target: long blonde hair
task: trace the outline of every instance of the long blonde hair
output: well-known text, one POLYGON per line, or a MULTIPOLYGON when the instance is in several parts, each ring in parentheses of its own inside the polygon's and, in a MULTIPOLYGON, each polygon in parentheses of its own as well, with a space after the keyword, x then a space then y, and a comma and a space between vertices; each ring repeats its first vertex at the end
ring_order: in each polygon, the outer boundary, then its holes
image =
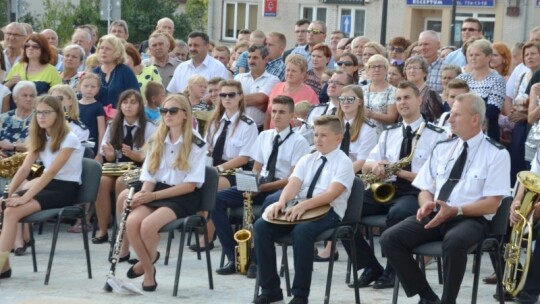
MULTIPOLYGON (((164 105, 169 101, 173 101, 179 104, 180 109, 185 112, 186 118, 182 127, 183 143, 172 166, 175 169, 186 171, 190 170, 189 161, 189 157, 191 152, 193 139, 192 120, 191 106, 186 97, 180 94, 171 94, 167 96, 162 104, 164 105)), ((163 119, 161 119, 157 130, 150 139, 148 147, 149 150, 147 155, 149 163, 148 167, 148 171, 153 174, 156 173, 160 165, 164 151, 166 137, 169 132, 169 127, 167 127, 163 119)))
MULTIPOLYGON (((355 85, 347 85, 342 89, 342 93, 347 91, 351 91, 355 96, 361 100, 355 116, 354 121, 351 127, 350 132, 350 141, 353 142, 357 140, 360 134, 361 129, 363 124, 365 120, 364 113, 364 105, 363 90, 359 86, 355 85)), ((344 120, 344 113, 339 106, 339 112, 338 110, 337 115, 342 123, 344 120)))
MULTIPOLYGON (((37 98, 36 107, 40 104, 43 103, 51 107, 56 114, 56 119, 51 129, 51 134, 49 134, 51 138, 51 150, 53 153, 59 150, 62 142, 70 131, 68 126, 65 120, 61 102, 59 98, 49 95, 43 95, 37 98)), ((37 153, 44 150, 47 143, 46 130, 40 127, 37 121, 37 114, 34 113, 29 129, 28 151, 31 153, 37 153)))
MULTIPOLYGON (((51 94, 55 91, 59 92, 59 93, 68 97, 72 102, 72 104, 70 108, 65 113, 69 119, 73 120, 74 121, 79 121, 79 110, 78 101, 75 93, 71 86, 64 84, 58 84, 50 88, 48 93, 51 94)), ((64 111, 66 110, 65 108, 64 111)))
MULTIPOLYGON (((239 114, 239 119, 235 123, 234 128, 232 129, 231 136, 235 132, 236 128, 245 112, 245 104, 243 92, 241 83, 237 81, 233 80, 224 80, 219 83, 219 88, 220 92, 223 87, 235 87, 240 95, 242 95, 239 104, 238 108, 239 114)), ((212 124, 214 127, 213 133, 209 134, 209 145, 213 145, 213 139, 216 133, 219 128, 220 122, 222 117, 225 112, 225 109, 221 102, 219 102, 214 113, 210 122, 209 122, 207 130, 209 131, 212 124)))

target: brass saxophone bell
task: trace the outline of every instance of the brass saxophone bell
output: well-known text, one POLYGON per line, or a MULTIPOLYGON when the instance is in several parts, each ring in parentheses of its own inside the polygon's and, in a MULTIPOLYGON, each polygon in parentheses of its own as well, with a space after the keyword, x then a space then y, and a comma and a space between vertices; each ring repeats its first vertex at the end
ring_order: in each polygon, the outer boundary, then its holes
POLYGON ((379 183, 375 183, 371 185, 371 189, 374 198, 378 203, 385 204, 391 201, 395 195, 395 187, 391 184, 380 182, 379 183))

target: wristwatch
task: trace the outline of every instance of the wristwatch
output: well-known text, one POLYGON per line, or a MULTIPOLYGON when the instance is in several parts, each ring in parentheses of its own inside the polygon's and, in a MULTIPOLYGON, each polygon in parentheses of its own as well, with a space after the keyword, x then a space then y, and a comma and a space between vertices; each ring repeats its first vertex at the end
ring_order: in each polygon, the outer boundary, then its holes
POLYGON ((455 216, 461 216, 463 215, 463 211, 461 206, 457 206, 458 212, 457 210, 457 215, 455 216))
POLYGON ((224 170, 223 166, 220 165, 216 167, 219 173, 223 173, 224 171, 224 170))

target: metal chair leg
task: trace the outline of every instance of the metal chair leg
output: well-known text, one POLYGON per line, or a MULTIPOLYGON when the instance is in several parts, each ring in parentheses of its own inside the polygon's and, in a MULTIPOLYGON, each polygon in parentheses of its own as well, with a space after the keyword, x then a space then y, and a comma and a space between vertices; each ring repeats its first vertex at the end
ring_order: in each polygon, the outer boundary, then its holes
POLYGON ((89 244, 88 239, 87 230, 86 217, 86 213, 83 206, 83 208, 81 208, 81 222, 83 239, 83 243, 86 257, 87 265, 88 278, 91 279, 92 277, 91 263, 90 256, 89 244))
POLYGON ((60 214, 57 218, 56 223, 54 229, 52 242, 51 247, 49 260, 44 284, 48 285, 49 280, 52 267, 53 260, 57 241, 58 237, 59 229, 61 221, 61 217, 60 214))

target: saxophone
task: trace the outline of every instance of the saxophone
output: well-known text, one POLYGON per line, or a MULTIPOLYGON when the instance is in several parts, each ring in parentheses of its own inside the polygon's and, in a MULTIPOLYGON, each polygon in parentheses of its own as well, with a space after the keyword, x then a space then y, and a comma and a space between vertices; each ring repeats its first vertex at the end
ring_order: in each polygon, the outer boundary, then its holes
MULTIPOLYGON (((109 275, 114 276, 115 274, 116 266, 119 260, 120 251, 121 249, 126 228, 126 224, 127 218, 131 211, 131 204, 135 191, 135 189, 132 185, 129 189, 129 193, 127 199, 127 206, 122 214, 121 219, 119 223, 119 227, 113 249, 111 259, 111 265, 109 275)), ((112 288, 107 281, 104 287, 104 290, 110 292, 112 291, 112 288)))
POLYGON ((522 171, 517 174, 518 181, 524 186, 525 192, 521 201, 520 208, 515 212, 519 215, 520 219, 513 227, 511 233, 509 242, 505 244, 504 251, 505 266, 502 284, 507 292, 513 296, 515 296, 523 289, 529 268, 532 251, 532 235, 533 231, 532 216, 535 204, 540 200, 540 176, 532 172, 526 171, 522 171), (525 250, 523 255, 521 250, 525 250))
POLYGON ((253 206, 252 196, 251 192, 243 192, 244 201, 243 224, 243 229, 237 231, 234 235, 234 239, 238 244, 235 248, 235 261, 236 271, 242 274, 246 274, 251 260, 251 253, 253 245, 252 237, 253 221, 253 215, 252 204, 253 206))
POLYGON ((384 177, 380 178, 372 172, 366 174, 360 175, 360 177, 365 186, 365 190, 371 189, 375 200, 381 204, 385 204, 391 201, 395 195, 395 187, 391 184, 384 181, 394 175, 412 161, 419 139, 427 123, 422 122, 414 137, 414 142, 409 155, 392 164, 385 165, 384 177))
POLYGON ((9 157, 1 159, 0 162, 0 177, 5 178, 13 178, 17 171, 22 165, 24 161, 24 160, 28 153, 26 152, 24 153, 17 153, 9 157))

